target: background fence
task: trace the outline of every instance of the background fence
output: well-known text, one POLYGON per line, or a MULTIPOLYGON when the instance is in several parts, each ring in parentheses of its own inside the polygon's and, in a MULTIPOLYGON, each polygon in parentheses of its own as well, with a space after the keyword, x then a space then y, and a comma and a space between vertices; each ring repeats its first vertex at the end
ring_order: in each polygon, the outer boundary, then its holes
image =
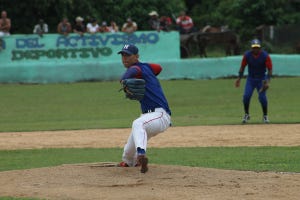
POLYGON ((272 26, 263 26, 257 27, 257 34, 263 41, 267 43, 267 47, 270 51, 274 52, 278 51, 283 50, 289 53, 300 53, 300 24, 296 25, 292 25, 272 26))
MULTIPOLYGON (((118 80, 125 69, 122 64, 120 57, 117 53, 122 47, 126 40, 136 44, 140 50, 140 60, 143 62, 152 62, 162 64, 163 70, 159 77, 162 79, 209 79, 236 76, 239 68, 242 57, 241 55, 216 58, 206 58, 180 59, 180 45, 178 32, 161 32, 161 33, 149 31, 150 32, 137 32, 132 35, 120 34, 110 34, 91 36, 87 35, 83 38, 73 34, 67 37, 54 34, 44 35, 43 39, 35 35, 12 35, 5 38, 5 47, 0 53, 0 83, 56 83, 67 82, 90 81, 118 80)), ((300 76, 300 55, 285 55, 271 54, 274 67, 274 74, 280 76, 300 76)))

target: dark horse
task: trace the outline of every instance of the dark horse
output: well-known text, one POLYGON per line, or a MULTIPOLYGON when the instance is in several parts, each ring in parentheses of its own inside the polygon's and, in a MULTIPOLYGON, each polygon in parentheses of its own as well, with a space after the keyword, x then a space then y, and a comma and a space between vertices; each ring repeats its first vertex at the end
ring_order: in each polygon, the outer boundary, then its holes
POLYGON ((228 30, 220 32, 202 32, 200 31, 185 35, 181 35, 180 37, 181 53, 181 57, 184 58, 190 57, 193 51, 193 49, 197 49, 198 50, 198 54, 202 57, 207 57, 206 49, 208 45, 220 45, 224 46, 226 56, 234 55, 238 55, 239 53, 239 38, 237 34, 232 31, 228 30))

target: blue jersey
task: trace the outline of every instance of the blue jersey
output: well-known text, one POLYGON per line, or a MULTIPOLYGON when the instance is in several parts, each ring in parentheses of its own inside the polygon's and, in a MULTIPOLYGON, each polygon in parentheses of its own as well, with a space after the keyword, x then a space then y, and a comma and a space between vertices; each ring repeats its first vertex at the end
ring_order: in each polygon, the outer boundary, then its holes
POLYGON ((160 65, 157 65, 154 67, 151 66, 151 64, 138 62, 134 65, 128 68, 126 72, 123 75, 121 79, 122 80, 130 78, 140 78, 144 79, 146 83, 145 88, 145 93, 144 97, 140 102, 142 112, 145 113, 149 110, 150 110, 154 111, 156 107, 157 108, 162 108, 170 115, 171 115, 171 111, 169 107, 168 103, 164 94, 161 86, 156 76, 159 72, 154 68, 160 65))
POLYGON ((260 51, 258 55, 253 55, 252 51, 247 51, 244 55, 242 62, 242 67, 244 68, 247 64, 248 66, 248 76, 252 78, 261 79, 265 77, 266 69, 272 69, 272 63, 270 58, 267 52, 265 51, 260 51))

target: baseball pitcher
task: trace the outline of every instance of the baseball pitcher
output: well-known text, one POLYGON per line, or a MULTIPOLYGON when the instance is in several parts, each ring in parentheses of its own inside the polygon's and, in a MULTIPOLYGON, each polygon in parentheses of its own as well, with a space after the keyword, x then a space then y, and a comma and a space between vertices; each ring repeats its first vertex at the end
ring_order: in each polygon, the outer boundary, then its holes
POLYGON ((125 44, 121 51, 117 52, 121 55, 123 65, 127 68, 120 81, 123 87, 126 97, 130 99, 139 101, 142 114, 132 122, 132 130, 123 151, 122 159, 123 161, 118 165, 121 167, 126 167, 141 166, 141 173, 146 173, 148 170, 148 158, 146 157, 147 141, 152 137, 166 130, 171 125, 171 112, 168 103, 161 86, 156 76, 161 72, 162 68, 159 64, 143 63, 139 61, 138 48, 132 44, 125 44))

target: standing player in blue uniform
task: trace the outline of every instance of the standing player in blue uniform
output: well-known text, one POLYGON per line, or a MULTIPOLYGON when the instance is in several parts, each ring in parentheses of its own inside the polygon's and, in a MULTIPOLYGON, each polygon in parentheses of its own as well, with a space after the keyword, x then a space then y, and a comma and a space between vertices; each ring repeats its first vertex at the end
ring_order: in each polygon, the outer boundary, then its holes
POLYGON ((236 87, 240 87, 240 81, 243 76, 244 70, 248 64, 248 74, 245 87, 243 98, 244 110, 245 114, 242 122, 245 123, 250 119, 249 109, 251 97, 253 93, 254 89, 256 89, 258 93, 259 100, 262 107, 263 115, 263 123, 269 123, 268 114, 268 102, 266 94, 266 90, 262 90, 263 87, 267 88, 271 78, 272 74, 272 63, 271 59, 269 55, 265 50, 261 50, 261 42, 257 39, 251 40, 251 47, 252 49, 246 52, 243 57, 239 71, 239 76, 235 83, 236 87))
POLYGON ((121 78, 121 82, 126 79, 135 78, 144 79, 146 83, 145 88, 145 93, 143 99, 139 101, 142 113, 138 118, 133 121, 132 126, 132 130, 130 135, 124 148, 124 151, 122 157, 123 162, 118 165, 122 167, 141 166, 141 172, 144 173, 148 171, 148 158, 146 157, 147 141, 152 137, 166 130, 171 125, 171 112, 168 103, 161 86, 156 76, 161 72, 162 68, 160 65, 139 62, 138 48, 134 45, 130 44, 126 44, 118 54, 121 54, 123 64, 127 69, 121 78))

